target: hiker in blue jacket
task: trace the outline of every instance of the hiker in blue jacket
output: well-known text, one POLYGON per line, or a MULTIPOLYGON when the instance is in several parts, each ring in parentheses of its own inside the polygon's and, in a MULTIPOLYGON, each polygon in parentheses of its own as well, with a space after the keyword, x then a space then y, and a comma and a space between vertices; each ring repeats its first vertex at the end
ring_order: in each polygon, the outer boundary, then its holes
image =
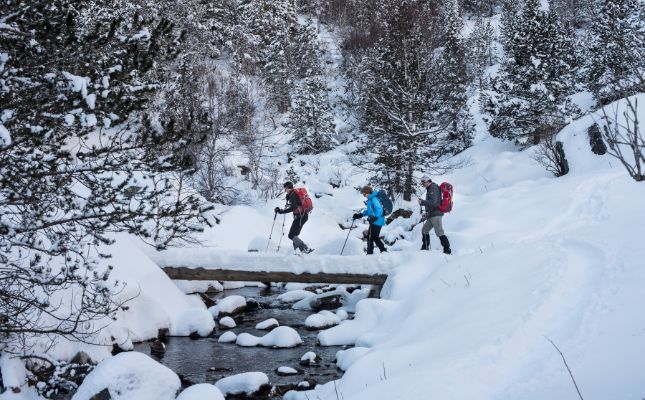
POLYGON ((381 253, 387 251, 384 244, 379 237, 381 229, 385 224, 385 220, 383 207, 377 195, 369 185, 362 188, 361 192, 366 199, 366 209, 359 213, 355 213, 353 216, 354 219, 358 219, 367 216, 369 224, 368 236, 367 253, 369 255, 373 254, 375 244, 377 245, 381 253))

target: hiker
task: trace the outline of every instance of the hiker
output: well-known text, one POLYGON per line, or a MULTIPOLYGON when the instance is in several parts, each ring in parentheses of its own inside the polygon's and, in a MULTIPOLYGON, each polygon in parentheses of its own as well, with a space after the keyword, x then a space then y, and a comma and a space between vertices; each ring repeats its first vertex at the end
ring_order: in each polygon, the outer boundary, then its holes
POLYGON ((377 195, 369 185, 362 188, 361 192, 366 199, 366 209, 359 213, 355 213, 352 218, 356 220, 366 216, 369 223, 368 235, 367 252, 368 255, 373 254, 375 243, 377 245, 381 253, 388 252, 379 236, 381 229, 385 224, 384 210, 382 204, 377 195))
POLYGON ((426 219, 422 229, 422 245, 421 250, 430 250, 430 231, 434 228, 436 234, 439 238, 445 254, 451 254, 450 244, 442 226, 442 220, 444 213, 440 210, 440 206, 442 199, 442 195, 440 187, 431 180, 429 176, 425 175, 421 178, 422 185, 426 188, 426 200, 419 199, 419 204, 425 207, 426 211, 426 219))
POLYGON ((301 231, 303 226, 308 220, 308 210, 303 206, 302 202, 297 193, 292 182, 287 181, 283 185, 284 189, 287 194, 286 198, 287 204, 285 209, 275 208, 275 213, 284 214, 291 212, 293 212, 293 221, 287 237, 292 240, 294 251, 298 249, 304 253, 309 253, 313 251, 298 236, 301 231))

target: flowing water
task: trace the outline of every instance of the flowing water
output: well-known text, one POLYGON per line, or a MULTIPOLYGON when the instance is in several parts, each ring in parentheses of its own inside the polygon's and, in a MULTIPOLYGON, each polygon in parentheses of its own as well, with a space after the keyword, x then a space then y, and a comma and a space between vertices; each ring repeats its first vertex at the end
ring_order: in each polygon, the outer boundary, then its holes
POLYGON ((285 291, 275 288, 270 290, 254 287, 246 287, 238 289, 230 290, 208 296, 215 300, 234 294, 254 299, 260 304, 258 308, 234 317, 238 326, 232 329, 236 334, 244 332, 263 337, 267 332, 254 329, 256 324, 270 318, 276 318, 282 326, 289 326, 297 330, 303 340, 303 344, 294 348, 282 349, 275 349, 259 347, 241 347, 231 343, 226 344, 218 343, 217 338, 225 331, 218 328, 210 337, 194 339, 186 337, 171 337, 167 339, 165 355, 159 357, 151 354, 150 343, 140 343, 135 346, 135 350, 150 355, 180 375, 185 386, 195 383, 213 383, 224 377, 245 372, 259 371, 268 374, 270 385, 296 384, 305 380, 313 380, 318 383, 324 383, 340 378, 342 372, 335 366, 335 354, 344 347, 325 347, 317 345, 317 331, 310 331, 305 328, 304 320, 314 312, 293 310, 290 305, 279 302, 276 297, 285 291), (320 366, 307 367, 299 364, 301 356, 311 350, 323 359, 320 366), (279 376, 274 372, 281 365, 303 370, 303 374, 291 376, 279 376))

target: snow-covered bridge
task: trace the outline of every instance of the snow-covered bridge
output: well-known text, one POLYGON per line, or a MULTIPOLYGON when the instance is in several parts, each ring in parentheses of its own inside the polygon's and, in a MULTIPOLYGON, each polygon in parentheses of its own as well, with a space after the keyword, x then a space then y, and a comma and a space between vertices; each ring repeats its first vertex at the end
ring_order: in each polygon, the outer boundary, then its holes
POLYGON ((399 257, 388 254, 371 256, 305 255, 288 255, 276 253, 246 252, 233 252, 210 248, 178 248, 155 254, 154 259, 171 279, 186 280, 248 281, 273 282, 331 283, 336 284, 369 284, 377 286, 378 292, 397 263, 401 261, 399 257))

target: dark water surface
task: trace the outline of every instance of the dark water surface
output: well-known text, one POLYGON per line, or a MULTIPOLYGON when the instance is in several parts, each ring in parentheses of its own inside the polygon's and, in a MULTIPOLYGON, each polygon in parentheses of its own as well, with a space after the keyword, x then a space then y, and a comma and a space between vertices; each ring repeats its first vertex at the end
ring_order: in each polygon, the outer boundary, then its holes
POLYGON ((293 310, 290 305, 279 302, 276 297, 285 291, 275 288, 270 290, 254 287, 245 287, 226 291, 208 296, 215 300, 231 295, 240 295, 254 299, 260 304, 259 308, 234 317, 238 326, 230 330, 238 334, 245 332, 261 337, 268 332, 254 329, 256 324, 269 318, 276 318, 282 326, 289 326, 297 330, 303 340, 303 344, 294 348, 284 349, 274 349, 259 347, 241 347, 231 343, 226 344, 218 343, 217 339, 225 331, 218 328, 211 337, 195 339, 184 337, 170 337, 166 343, 166 353, 160 358, 150 354, 150 343, 135 344, 135 351, 139 351, 151 356, 180 375, 191 383, 212 383, 224 377, 240 373, 260 371, 268 375, 270 384, 294 384, 311 378, 318 383, 323 383, 340 378, 343 372, 338 370, 334 362, 336 352, 344 347, 325 347, 317 345, 317 331, 310 331, 304 328, 304 320, 314 312, 293 310), (312 351, 322 358, 321 366, 309 367, 299 365, 300 358, 308 351, 312 351), (278 376, 274 370, 282 366, 304 370, 303 374, 291 376, 278 376))

